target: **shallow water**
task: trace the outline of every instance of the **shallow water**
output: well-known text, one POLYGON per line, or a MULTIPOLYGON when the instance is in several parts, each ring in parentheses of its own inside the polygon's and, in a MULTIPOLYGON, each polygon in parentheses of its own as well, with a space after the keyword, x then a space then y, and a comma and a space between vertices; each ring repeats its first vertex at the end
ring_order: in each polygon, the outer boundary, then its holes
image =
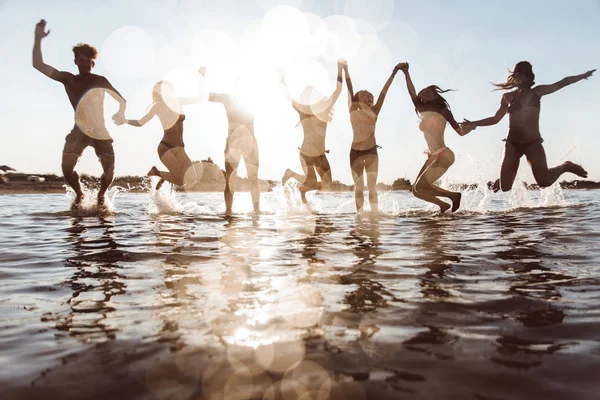
POLYGON ((220 193, 171 193, 150 194, 111 193, 110 212, 70 212, 66 195, 0 195, 0 363, 0 384, 7 398, 197 398, 220 399, 363 398, 592 399, 599 393, 600 349, 600 209, 597 191, 562 191, 557 187, 543 191, 492 195, 485 191, 466 192, 461 212, 440 216, 405 191, 380 194, 381 215, 354 215, 353 193, 312 195, 313 213, 305 213, 295 198, 290 202, 282 188, 262 195, 263 215, 251 216, 248 193, 236 194, 233 217, 225 217, 220 193))

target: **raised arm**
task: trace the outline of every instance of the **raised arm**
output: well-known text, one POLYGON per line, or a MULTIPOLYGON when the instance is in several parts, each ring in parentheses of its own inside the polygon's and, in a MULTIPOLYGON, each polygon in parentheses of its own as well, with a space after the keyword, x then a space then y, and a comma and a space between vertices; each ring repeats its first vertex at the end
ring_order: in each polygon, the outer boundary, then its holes
POLYGON ((589 78, 596 70, 594 69, 582 74, 574 76, 567 77, 553 84, 547 85, 540 85, 536 86, 533 90, 540 96, 551 94, 567 86, 585 79, 589 78))
POLYGON ((402 67, 404 63, 400 63, 394 67, 394 69, 392 73, 384 85, 380 93, 377 102, 373 108, 374 114, 378 115, 381 109, 386 96, 389 89, 398 71, 402 67))
POLYGON ((50 34, 50 30, 46 31, 45 29, 46 25, 46 21, 42 19, 36 25, 35 30, 34 43, 32 55, 32 63, 33 67, 45 75, 54 80, 64 83, 66 83, 73 75, 67 72, 57 70, 53 67, 44 63, 41 48, 41 40, 50 34))
POLYGON ((409 69, 409 63, 401 63, 396 66, 404 72, 407 89, 415 107, 419 111, 423 111, 423 105, 417 95, 415 87, 410 76, 409 69))
POLYGON ((348 65, 347 62, 343 65, 343 69, 347 86, 348 96, 348 100, 349 108, 352 109, 354 96, 353 87, 349 73, 348 69, 348 65))
POLYGON ((126 119, 125 122, 126 123, 132 126, 139 127, 143 126, 144 125, 152 119, 156 114, 156 112, 155 107, 152 107, 147 114, 140 119, 136 120, 130 119, 126 119))
POLYGON ((342 73, 343 67, 345 63, 345 60, 338 60, 337 65, 338 66, 337 73, 337 77, 336 88, 332 94, 329 98, 325 100, 326 108, 330 108, 334 105, 338 98, 341 92, 342 88, 342 80, 343 82, 342 73))

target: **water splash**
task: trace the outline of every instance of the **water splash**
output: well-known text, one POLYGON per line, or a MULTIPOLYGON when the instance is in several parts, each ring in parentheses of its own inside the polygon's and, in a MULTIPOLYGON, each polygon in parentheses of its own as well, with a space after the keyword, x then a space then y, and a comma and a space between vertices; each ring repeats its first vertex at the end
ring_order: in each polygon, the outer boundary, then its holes
MULTIPOLYGON (((104 205, 99 207, 97 203, 97 199, 99 188, 87 187, 82 181, 80 184, 84 197, 80 205, 72 209, 72 213, 79 215, 99 214, 100 213, 111 214, 115 213, 115 202, 117 194, 126 191, 122 188, 117 186, 110 187, 105 194, 104 205)), ((63 185, 66 191, 66 196, 70 205, 76 200, 76 193, 69 185, 63 185)))
POLYGON ((151 202, 146 204, 145 208, 149 214, 166 214, 207 215, 213 215, 217 212, 205 206, 202 206, 194 202, 188 202, 184 203, 178 199, 176 187, 167 182, 165 182, 160 189, 156 190, 156 184, 159 180, 159 178, 153 177, 144 181, 150 193, 151 202))

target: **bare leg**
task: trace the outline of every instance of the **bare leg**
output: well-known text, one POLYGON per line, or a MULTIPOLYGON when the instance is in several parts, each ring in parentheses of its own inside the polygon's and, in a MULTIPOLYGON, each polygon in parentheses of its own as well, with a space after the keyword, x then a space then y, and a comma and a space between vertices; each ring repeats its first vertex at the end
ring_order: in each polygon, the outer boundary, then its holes
POLYGON ((507 142, 505 146, 504 156, 502 163, 500 177, 499 186, 502 191, 506 192, 511 190, 519 167, 521 154, 518 151, 513 145, 507 142))
POLYGON ((246 166, 250 188, 251 195, 253 204, 253 209, 255 213, 260 213, 260 191, 258 175, 258 165, 250 164, 246 164, 246 166))
POLYGON ((359 213, 363 210, 364 202, 364 178, 363 174, 364 168, 364 158, 360 157, 351 164, 351 169, 354 182, 355 186, 355 201, 357 213, 359 213))
POLYGON ((76 193, 76 197, 73 203, 73 206, 77 206, 80 205, 84 197, 81 187, 78 173, 74 169, 77 162, 79 158, 79 155, 72 153, 63 153, 62 160, 62 169, 65 179, 69 185, 76 193))
POLYGON ((526 156, 531 167, 535 179, 540 187, 548 187, 555 183, 561 175, 567 172, 573 173, 581 177, 587 177, 587 173, 580 165, 568 161, 558 166, 548 169, 546 155, 543 146, 541 142, 536 142, 527 148, 526 156))
POLYGON ((452 212, 456 211, 460 207, 461 194, 443 189, 433 183, 441 177, 454 162, 454 155, 448 149, 447 152, 437 157, 430 157, 423 166, 416 180, 412 190, 414 195, 421 199, 435 204, 439 206, 442 213, 449 209, 451 206, 436 197, 448 197, 453 203, 452 212))
POLYGON ((226 214, 232 214, 232 206, 234 194, 234 190, 235 180, 237 177, 237 170, 238 164, 226 162, 225 164, 226 170, 225 177, 225 181, 224 198, 226 206, 226 214))
POLYGON ((440 212, 443 213, 449 209, 450 205, 442 201, 436 197, 435 192, 432 188, 425 184, 420 184, 419 186, 415 185, 412 190, 413 194, 417 197, 425 201, 438 205, 440 208, 440 212))
POLYGON ((286 170, 282 178, 282 185, 285 185, 288 180, 292 178, 296 179, 299 183, 303 183, 306 179, 306 175, 302 175, 293 171, 290 169, 286 169, 286 170))
POLYGON ((376 212, 378 211, 378 196, 376 187, 378 174, 378 165, 379 159, 377 154, 371 154, 367 156, 365 162, 365 167, 367 175, 367 183, 369 194, 369 202, 371 207, 371 211, 376 212))
POLYGON ((106 191, 113 181, 114 177, 114 155, 110 155, 103 155, 99 156, 101 164, 103 168, 103 173, 100 180, 101 184, 98 194, 97 203, 99 207, 104 205, 106 191))

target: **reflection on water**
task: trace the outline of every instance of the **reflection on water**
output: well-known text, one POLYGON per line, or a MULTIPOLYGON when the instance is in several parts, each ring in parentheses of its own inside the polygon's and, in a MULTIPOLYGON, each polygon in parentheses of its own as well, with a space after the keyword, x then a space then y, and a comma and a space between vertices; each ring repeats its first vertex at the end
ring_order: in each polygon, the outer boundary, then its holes
MULTIPOLYGON (((6 316, 0 324, 0 360, 11 367, 0 372, 0 382, 14 388, 15 395, 39 388, 61 394, 63 398, 106 398, 108 393, 137 397, 214 398, 540 398, 588 398, 597 382, 590 372, 600 365, 597 349, 600 253, 597 249, 600 210, 586 198, 594 193, 578 192, 573 201, 583 206, 439 217, 426 213, 402 217, 326 213, 305 214, 267 213, 262 215, 166 214, 144 212, 144 195, 125 195, 116 201, 119 214, 74 216, 47 211, 61 207, 62 197, 48 197, 55 203, 43 204, 34 196, 16 196, 12 214, 4 213, 0 225, 8 249, 0 257, 0 308, 6 316), (88 376, 96 375, 108 392, 95 392, 88 376), (120 376, 118 385, 109 377, 120 376)), ((323 195, 322 208, 334 210, 353 196, 323 195)), ((198 210, 214 209, 221 197, 198 197, 198 210)), ((409 200, 398 193, 397 203, 409 200)))

